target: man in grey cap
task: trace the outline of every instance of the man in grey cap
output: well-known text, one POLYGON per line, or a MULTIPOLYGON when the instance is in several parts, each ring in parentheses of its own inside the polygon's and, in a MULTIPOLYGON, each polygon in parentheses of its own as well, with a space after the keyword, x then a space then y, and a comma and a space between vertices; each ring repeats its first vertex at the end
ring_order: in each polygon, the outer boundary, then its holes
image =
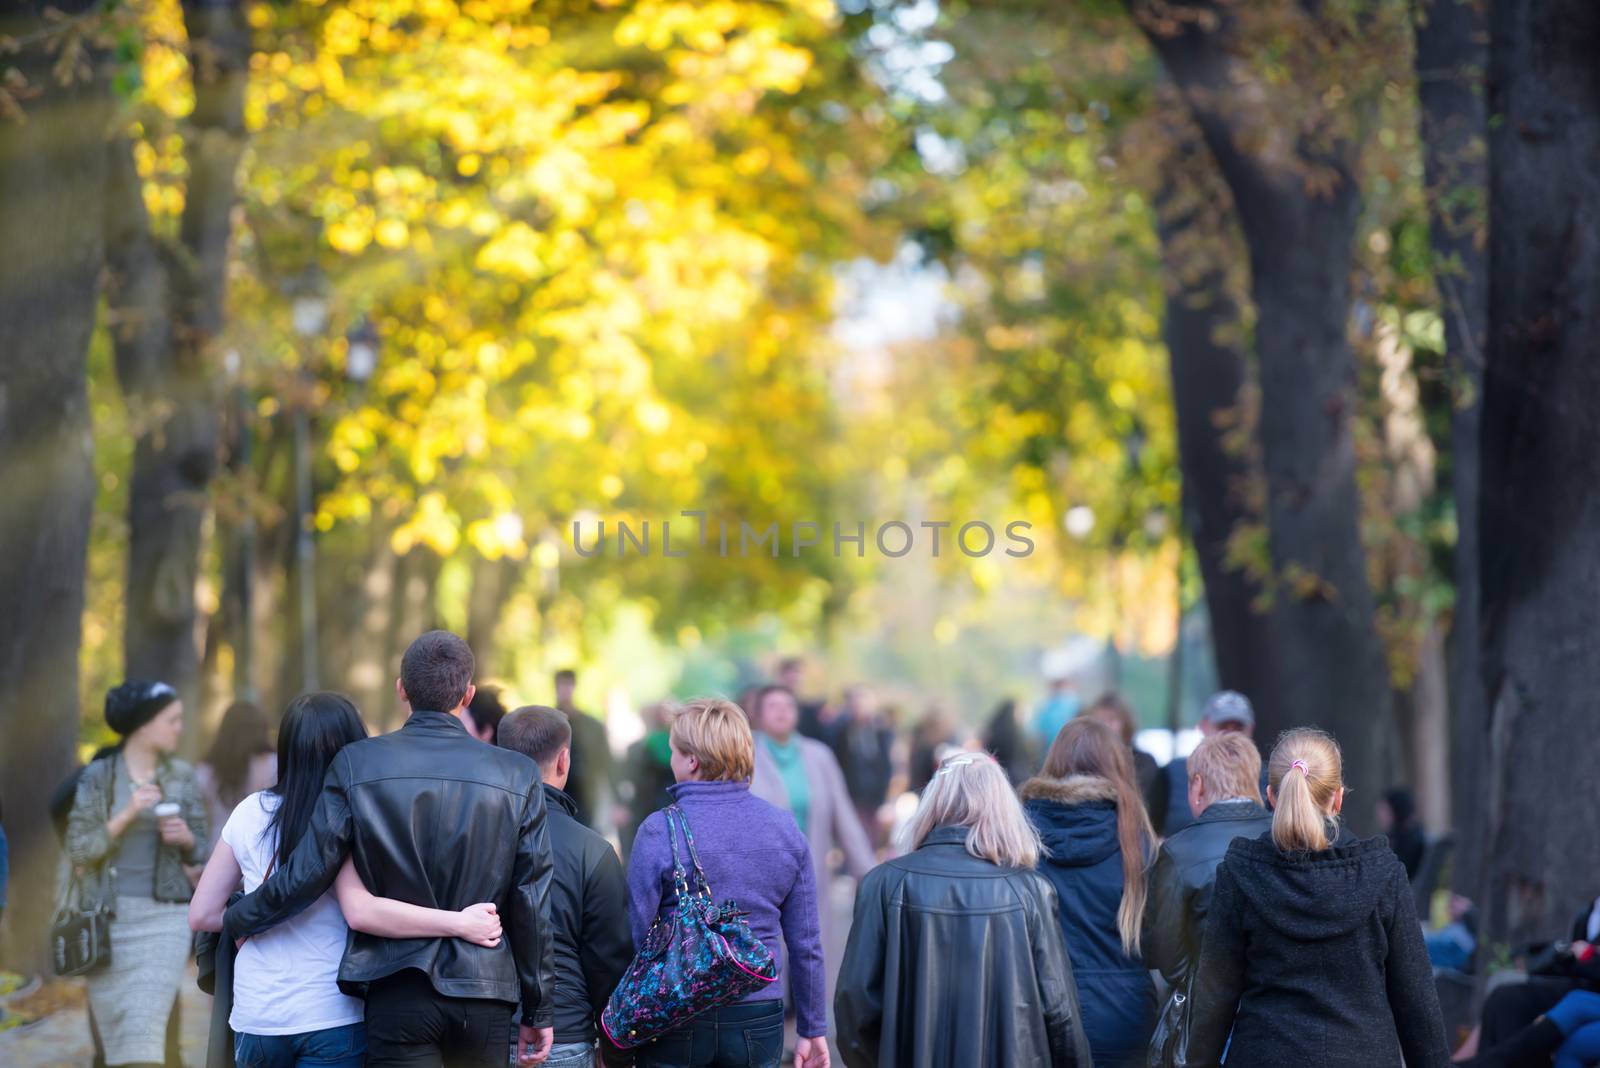
POLYGON ((1237 731, 1253 737, 1256 722, 1253 708, 1248 698, 1234 690, 1224 690, 1213 694, 1207 701, 1198 727, 1204 736, 1225 731, 1237 731))
MULTIPOLYGON (((1253 707, 1247 697, 1236 691, 1222 689, 1206 700, 1198 727, 1203 737, 1224 732, 1237 732, 1253 738, 1256 722, 1253 707)), ((1170 836, 1193 822, 1195 815, 1190 811, 1187 793, 1187 758, 1175 756, 1165 768, 1169 781, 1167 813, 1161 827, 1163 836, 1170 836)), ((1264 798, 1266 786, 1266 769, 1264 761, 1261 771, 1261 791, 1264 798)))

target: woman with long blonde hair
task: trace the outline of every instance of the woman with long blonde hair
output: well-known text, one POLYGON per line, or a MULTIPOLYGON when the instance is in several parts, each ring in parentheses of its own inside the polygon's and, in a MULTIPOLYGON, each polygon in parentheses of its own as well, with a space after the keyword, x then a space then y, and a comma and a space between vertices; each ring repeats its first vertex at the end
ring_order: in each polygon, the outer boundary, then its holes
POLYGON ((1218 872, 1194 981, 1189 1057, 1195 1065, 1218 1065, 1226 1048, 1228 1068, 1273 1068, 1294 1063, 1328 1068, 1443 1068, 1450 1059, 1432 974, 1405 869, 1382 836, 1344 843, 1337 830, 1344 797, 1341 751, 1332 736, 1307 727, 1283 734, 1270 757, 1268 799, 1275 806, 1271 834, 1234 840, 1218 872))
POLYGON ((989 755, 965 753, 948 758, 934 773, 901 840, 907 854, 872 869, 860 886, 834 1003, 840 1052, 849 1068, 939 1068, 972 1065, 1036 1065, 1054 1068, 1091 1068, 1090 1051, 1080 1024, 1073 970, 1055 918, 1056 898, 1048 882, 1032 870, 1040 855, 1040 840, 1025 818, 1003 770, 989 755))
POLYGON ((1027 816, 1041 836, 1046 854, 1041 870, 1055 888, 1060 903, 1059 922, 1076 969, 1085 1024, 1096 1065, 1113 1068, 1142 1062, 1153 1029, 1157 1005, 1155 988, 1141 953, 1141 925, 1148 891, 1147 872, 1157 844, 1135 778, 1130 750, 1109 726, 1082 715, 1061 729, 1046 755, 1040 774, 1023 785, 1021 794, 1027 816))

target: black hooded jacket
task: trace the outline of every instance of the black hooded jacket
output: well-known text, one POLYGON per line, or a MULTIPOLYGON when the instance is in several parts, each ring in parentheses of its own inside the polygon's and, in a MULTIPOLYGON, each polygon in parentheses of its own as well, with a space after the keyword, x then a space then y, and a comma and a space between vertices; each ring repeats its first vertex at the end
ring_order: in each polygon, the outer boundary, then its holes
POLYGON ((1229 1068, 1280 1068, 1285 1065, 1313 1065, 1324 1068, 1439 1068, 1449 1065, 1449 1051, 1430 966, 1403 867, 1381 836, 1312 853, 1279 851, 1269 835, 1233 841, 1218 873, 1195 981, 1190 1053, 1195 1066, 1217 1066, 1227 1043, 1229 1068))

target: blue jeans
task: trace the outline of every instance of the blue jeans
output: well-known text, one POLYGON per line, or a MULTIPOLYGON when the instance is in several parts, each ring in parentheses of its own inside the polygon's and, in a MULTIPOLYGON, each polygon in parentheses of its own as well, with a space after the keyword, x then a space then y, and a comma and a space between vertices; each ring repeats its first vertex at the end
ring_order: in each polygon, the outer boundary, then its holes
POLYGON ((1584 990, 1578 990, 1567 994, 1547 1015, 1557 1026, 1566 1038, 1554 1057, 1554 1068, 1586 1068, 1600 1063, 1600 993, 1584 990))
POLYGON ((637 1068, 777 1068, 782 1060, 785 1035, 783 1001, 775 1000, 735 1004, 703 1013, 685 1026, 636 1050, 637 1068))
POLYGON ((3 826, 0 826, 0 913, 6 908, 7 900, 8 868, 8 845, 3 826))
POLYGON ((241 1033, 235 1035, 235 1068, 362 1068, 366 1055, 365 1024, 357 1023, 344 1026, 292 1035, 264 1036, 241 1033))
POLYGON ((592 1043, 559 1043, 553 1045, 549 1056, 541 1068, 594 1068, 596 1045, 592 1043))

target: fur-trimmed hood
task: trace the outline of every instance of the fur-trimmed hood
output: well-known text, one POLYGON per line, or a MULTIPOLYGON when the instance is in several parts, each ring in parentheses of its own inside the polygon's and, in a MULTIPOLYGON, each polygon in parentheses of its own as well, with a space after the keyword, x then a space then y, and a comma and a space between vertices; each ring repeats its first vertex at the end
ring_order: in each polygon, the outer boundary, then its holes
POLYGON ((1020 798, 1025 802, 1032 800, 1046 800, 1065 805, 1072 805, 1095 801, 1115 802, 1117 797, 1115 786, 1112 781, 1098 776, 1074 775, 1064 778, 1054 778, 1043 776, 1036 776, 1026 781, 1020 789, 1020 798))
MULTIPOLYGON (((1060 779, 1039 776, 1027 781, 1020 790, 1025 812, 1039 833, 1047 851, 1047 863, 1067 867, 1093 867, 1119 855, 1115 785, 1110 780, 1096 776, 1074 775, 1060 779)), ((1120 883, 1120 866, 1116 876, 1120 883)))

